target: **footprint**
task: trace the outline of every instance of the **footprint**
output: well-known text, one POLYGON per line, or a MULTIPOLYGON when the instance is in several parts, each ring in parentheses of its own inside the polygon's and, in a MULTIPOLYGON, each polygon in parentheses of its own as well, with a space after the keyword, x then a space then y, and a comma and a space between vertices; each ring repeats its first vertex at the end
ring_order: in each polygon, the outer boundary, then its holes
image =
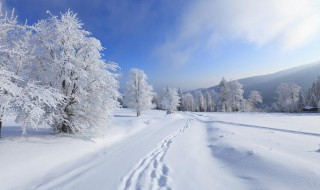
POLYGON ((156 170, 153 170, 150 176, 152 177, 150 178, 156 178, 157 177, 156 174, 156 170))
POLYGON ((169 169, 166 165, 163 165, 162 170, 162 174, 166 176, 168 175, 169 169))
POLYGON ((162 175, 158 181, 158 185, 159 187, 163 187, 166 186, 167 181, 167 177, 162 175))
POLYGON ((155 158, 154 160, 153 167, 156 168, 158 167, 158 162, 155 158))

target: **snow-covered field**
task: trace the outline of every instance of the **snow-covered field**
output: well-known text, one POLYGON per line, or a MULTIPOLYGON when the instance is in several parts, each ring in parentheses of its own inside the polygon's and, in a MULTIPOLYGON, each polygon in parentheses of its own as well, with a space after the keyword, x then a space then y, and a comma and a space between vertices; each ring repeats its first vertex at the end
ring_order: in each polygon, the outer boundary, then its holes
POLYGON ((77 135, 73 136, 63 135, 52 136, 48 130, 30 131, 28 137, 20 137, 20 130, 12 121, 6 121, 3 130, 3 137, 0 141, 0 189, 105 189, 109 190, 150 189, 204 190, 243 189, 320 189, 320 114, 282 114, 244 113, 178 113, 167 115, 162 111, 151 111, 145 112, 138 118, 129 110, 121 109, 116 112, 112 127, 106 136, 98 138, 90 138, 77 135))

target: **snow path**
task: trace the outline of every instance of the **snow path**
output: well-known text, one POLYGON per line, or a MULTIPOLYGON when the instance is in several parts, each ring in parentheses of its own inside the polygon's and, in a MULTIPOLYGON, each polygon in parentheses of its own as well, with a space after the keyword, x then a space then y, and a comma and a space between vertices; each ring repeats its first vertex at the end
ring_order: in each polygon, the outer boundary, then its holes
POLYGON ((36 182, 37 185, 33 185, 28 189, 117 189, 123 178, 141 158, 157 146, 158 142, 162 142, 158 150, 158 155, 154 158, 159 164, 156 170, 157 174, 160 170, 164 175, 159 177, 158 182, 159 186, 165 186, 165 176, 168 172, 166 166, 161 163, 166 152, 172 142, 177 135, 185 130, 186 122, 186 117, 180 114, 175 114, 171 116, 165 116, 166 120, 164 121, 161 113, 161 120, 156 121, 147 119, 148 126, 132 135, 130 137, 85 157, 68 164, 68 167, 57 168, 57 171, 51 173, 36 182))
POLYGON ((183 133, 188 128, 190 120, 192 119, 188 118, 187 119, 183 127, 166 137, 158 146, 158 147, 142 159, 140 161, 134 168, 130 173, 130 174, 125 176, 119 189, 121 190, 142 189, 147 189, 151 190, 156 189, 172 189, 168 183, 169 174, 170 168, 164 163, 164 159, 168 150, 177 137, 183 133))
MULTIPOLYGON (((299 134, 304 135, 315 136, 320 137, 320 133, 314 133, 299 131, 291 130, 276 128, 260 126, 256 125, 252 125, 239 123, 229 122, 217 120, 211 120, 206 122, 219 123, 229 125, 245 127, 261 129, 265 129, 270 130, 283 132, 288 133, 299 134)), ((200 122, 205 122, 199 118, 201 117, 203 117, 205 118, 209 116, 193 113, 191 113, 189 114, 197 118, 200 122)))

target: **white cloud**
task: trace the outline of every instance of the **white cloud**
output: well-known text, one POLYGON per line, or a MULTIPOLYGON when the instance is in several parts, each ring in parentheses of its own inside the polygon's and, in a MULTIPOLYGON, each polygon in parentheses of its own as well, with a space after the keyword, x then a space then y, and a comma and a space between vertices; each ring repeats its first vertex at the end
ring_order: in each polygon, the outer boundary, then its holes
POLYGON ((183 15, 181 21, 180 25, 176 31, 168 37, 166 42, 155 51, 160 56, 167 57, 166 62, 171 60, 181 64, 188 62, 188 58, 192 56, 192 52, 196 51, 204 47, 208 48, 215 44, 221 40, 226 40, 231 41, 238 40, 258 46, 264 46, 270 44, 277 44, 282 49, 288 50, 301 47, 309 42, 316 37, 320 32, 320 2, 317 0, 199 0, 193 2, 183 15))

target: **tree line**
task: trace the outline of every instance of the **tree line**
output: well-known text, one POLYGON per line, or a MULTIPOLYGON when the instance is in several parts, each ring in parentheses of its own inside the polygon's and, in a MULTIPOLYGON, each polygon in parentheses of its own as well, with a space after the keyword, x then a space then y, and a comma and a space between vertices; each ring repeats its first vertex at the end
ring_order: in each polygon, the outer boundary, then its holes
POLYGON ((245 99, 244 94, 243 85, 236 81, 227 81, 223 78, 218 87, 218 91, 212 90, 198 90, 191 92, 183 93, 180 89, 168 88, 168 87, 158 94, 152 91, 152 86, 146 82, 147 76, 142 70, 134 69, 130 73, 130 78, 127 85, 127 89, 124 95, 124 106, 131 108, 136 110, 138 117, 143 110, 153 109, 151 108, 166 110, 168 114, 172 113, 177 110, 180 111, 205 112, 255 112, 259 111, 274 112, 298 112, 302 111, 304 106, 308 105, 315 108, 319 106, 320 102, 320 77, 313 83, 311 88, 309 89, 307 97, 304 96, 300 86, 294 83, 282 83, 278 86, 276 91, 278 96, 275 98, 276 102, 266 107, 263 104, 263 98, 261 93, 257 91, 251 91, 245 99))

